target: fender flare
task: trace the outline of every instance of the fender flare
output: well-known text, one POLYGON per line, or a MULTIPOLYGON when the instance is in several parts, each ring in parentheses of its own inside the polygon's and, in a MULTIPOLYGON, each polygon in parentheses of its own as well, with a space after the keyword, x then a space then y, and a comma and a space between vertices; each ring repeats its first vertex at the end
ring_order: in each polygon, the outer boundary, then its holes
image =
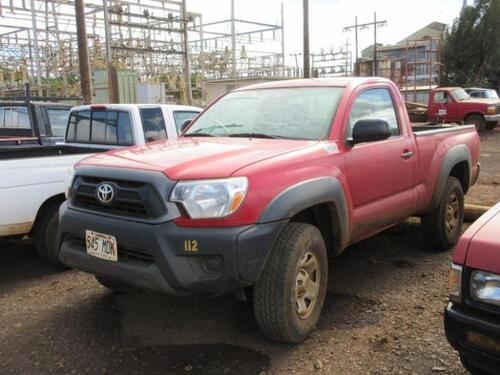
POLYGON ((446 182, 452 170, 458 163, 467 162, 469 170, 469 178, 468 185, 470 186, 471 181, 472 161, 471 154, 467 146, 463 144, 459 144, 454 146, 448 150, 443 160, 432 198, 431 203, 427 212, 435 210, 438 206, 445 187, 446 182))
POLYGON ((272 222, 289 219, 301 211, 319 204, 328 204, 335 209, 331 210, 332 219, 333 233, 338 236, 339 252, 345 248, 349 240, 349 215, 347 203, 343 188, 339 180, 333 177, 322 177, 304 181, 289 187, 276 196, 266 208, 261 215, 258 221, 260 223, 272 222))

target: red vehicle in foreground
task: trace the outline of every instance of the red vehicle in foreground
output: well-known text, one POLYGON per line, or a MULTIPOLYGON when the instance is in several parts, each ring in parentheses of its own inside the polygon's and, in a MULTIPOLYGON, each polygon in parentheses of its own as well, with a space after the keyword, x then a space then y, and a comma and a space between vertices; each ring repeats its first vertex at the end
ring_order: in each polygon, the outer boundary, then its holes
POLYGON ((450 301, 445 310, 445 328, 448 340, 455 349, 459 351, 462 362, 469 371, 474 374, 490 374, 494 375, 500 373, 500 202, 468 228, 459 241, 455 250, 450 278, 450 301))
POLYGON ((60 258, 67 265, 95 274, 99 282, 109 288, 122 291, 146 288, 176 295, 238 293, 252 292, 255 316, 261 329, 268 338, 291 343, 303 341, 318 322, 327 289, 328 259, 337 256, 349 245, 403 221, 411 215, 421 216, 425 238, 434 249, 447 249, 455 245, 461 230, 465 194, 478 177, 479 138, 474 126, 434 126, 412 129, 400 92, 393 82, 379 78, 299 80, 260 84, 233 91, 216 101, 197 117, 177 141, 164 141, 94 156, 78 164, 70 187, 68 200, 60 212, 60 258))
POLYGON ((475 125, 478 131, 491 130, 495 128, 500 120, 500 100, 497 98, 481 98, 477 97, 473 98, 463 89, 459 87, 445 87, 432 90, 429 95, 428 108, 427 115, 428 121, 436 123, 445 122, 454 122, 475 125))

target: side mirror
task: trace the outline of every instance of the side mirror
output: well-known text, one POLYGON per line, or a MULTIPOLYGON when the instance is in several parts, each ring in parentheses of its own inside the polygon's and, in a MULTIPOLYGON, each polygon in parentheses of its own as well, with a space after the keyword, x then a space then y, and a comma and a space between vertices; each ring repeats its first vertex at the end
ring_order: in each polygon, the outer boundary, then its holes
POLYGON ((353 145, 360 143, 371 142, 383 140, 390 138, 392 134, 390 130, 388 122, 384 120, 372 119, 374 120, 369 119, 365 120, 360 120, 355 123, 353 130, 352 137, 353 137, 352 142, 353 145))
POLYGON ((185 131, 187 127, 191 124, 192 120, 187 120, 182 124, 181 129, 181 133, 185 131))

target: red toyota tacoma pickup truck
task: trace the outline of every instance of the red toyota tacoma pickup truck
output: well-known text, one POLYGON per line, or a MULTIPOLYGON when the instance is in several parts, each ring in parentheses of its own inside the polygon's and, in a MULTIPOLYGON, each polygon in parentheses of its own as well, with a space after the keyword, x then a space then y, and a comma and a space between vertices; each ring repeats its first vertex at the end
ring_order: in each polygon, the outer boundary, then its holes
POLYGON ((500 223, 500 202, 485 214, 466 230, 460 239, 455 250, 450 277, 450 301, 446 307, 444 317, 446 334, 449 342, 459 352, 463 365, 473 374, 498 374, 500 370, 500 223))
POLYGON ((234 292, 240 295, 252 291, 256 319, 263 333, 271 339, 292 343, 303 341, 318 322, 327 289, 328 259, 340 254, 347 246, 403 221, 411 215, 421 216, 425 238, 435 249, 447 249, 455 245, 462 226, 464 195, 479 175, 479 138, 474 126, 452 127, 429 126, 413 131, 399 90, 391 81, 378 78, 337 78, 286 81, 254 85, 231 92, 212 104, 191 123, 180 138, 93 156, 78 164, 68 192, 68 199, 60 211, 60 258, 66 265, 95 274, 100 284, 118 291, 146 288, 177 295, 201 294, 212 295, 234 292))
POLYGON ((475 125, 478 131, 491 130, 495 128, 500 120, 500 100, 497 98, 471 98, 464 89, 457 87, 445 87, 435 89, 430 92, 427 113, 428 121, 437 123, 444 122, 452 122, 470 124, 475 125))

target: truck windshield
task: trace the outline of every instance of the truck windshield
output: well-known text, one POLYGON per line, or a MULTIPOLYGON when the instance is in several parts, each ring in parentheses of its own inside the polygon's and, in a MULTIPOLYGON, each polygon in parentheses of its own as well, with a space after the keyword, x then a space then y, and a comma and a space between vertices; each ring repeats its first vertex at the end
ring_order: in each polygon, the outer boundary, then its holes
POLYGON ((200 116, 187 131, 183 136, 253 137, 298 139, 317 140, 324 139, 328 134, 332 120, 343 92, 343 88, 337 87, 303 87, 301 88, 289 88, 263 89, 232 92, 221 99, 200 116))
POLYGON ((453 97, 458 101, 462 101, 468 99, 470 99, 470 97, 464 90, 460 88, 461 89, 454 89, 452 92, 453 97))
POLYGON ((486 90, 485 93, 485 97, 491 99, 497 99, 499 98, 497 92, 495 90, 491 89, 492 90, 486 90))

